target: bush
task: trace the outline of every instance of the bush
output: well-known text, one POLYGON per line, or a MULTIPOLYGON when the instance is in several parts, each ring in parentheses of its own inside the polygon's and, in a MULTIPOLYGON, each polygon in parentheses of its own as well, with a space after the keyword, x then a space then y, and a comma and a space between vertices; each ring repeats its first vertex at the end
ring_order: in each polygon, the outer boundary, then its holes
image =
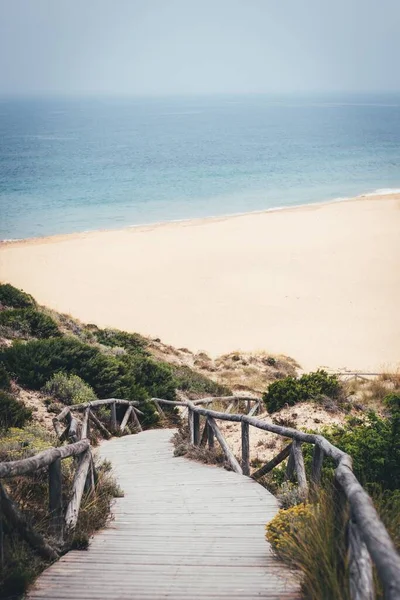
POLYGON ((0 312, 0 325, 7 327, 12 331, 18 332, 24 336, 31 336, 41 338, 46 338, 60 336, 61 334, 55 321, 49 316, 32 308, 22 308, 17 309, 11 309, 0 312))
POLYGON ((204 375, 193 371, 189 366, 183 365, 181 366, 173 365, 171 366, 176 382, 176 387, 181 390, 197 396, 203 395, 218 396, 230 395, 231 391, 228 387, 213 381, 204 375))
POLYGON ((23 403, 19 401, 10 394, 0 391, 0 429, 7 429, 13 427, 23 427, 26 422, 32 417, 32 411, 25 407, 23 403))
POLYGON ((43 392, 54 397, 66 405, 85 403, 96 400, 96 396, 92 388, 87 384, 77 375, 67 375, 63 373, 56 373, 42 388, 43 392))
POLYGON ((0 304, 8 307, 19 308, 28 308, 36 306, 36 302, 32 296, 20 290, 9 284, 0 284, 0 304))
POLYGON ((322 396, 333 398, 339 398, 341 391, 341 385, 336 375, 329 375, 323 369, 318 371, 303 375, 299 379, 290 376, 278 381, 272 383, 264 394, 263 399, 267 409, 271 413, 276 411, 286 405, 291 406, 297 403, 312 399, 317 400, 322 396))
POLYGON ((4 365, 0 364, 0 388, 1 390, 5 390, 7 391, 11 389, 11 380, 9 375, 7 371, 4 366, 4 365))
POLYGON ((91 331, 97 341, 101 344, 112 347, 119 347, 123 348, 127 351, 136 354, 147 354, 145 349, 147 345, 147 340, 138 334, 134 333, 128 333, 123 331, 112 329, 101 329, 93 328, 91 331))

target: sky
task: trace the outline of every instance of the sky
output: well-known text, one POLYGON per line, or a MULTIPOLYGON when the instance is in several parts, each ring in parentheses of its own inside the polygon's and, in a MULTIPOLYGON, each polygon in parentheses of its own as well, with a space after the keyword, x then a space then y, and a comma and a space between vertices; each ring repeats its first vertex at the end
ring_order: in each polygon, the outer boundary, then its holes
POLYGON ((117 94, 140 95, 250 93, 400 91, 400 0, 0 0, 0 94, 117 94))

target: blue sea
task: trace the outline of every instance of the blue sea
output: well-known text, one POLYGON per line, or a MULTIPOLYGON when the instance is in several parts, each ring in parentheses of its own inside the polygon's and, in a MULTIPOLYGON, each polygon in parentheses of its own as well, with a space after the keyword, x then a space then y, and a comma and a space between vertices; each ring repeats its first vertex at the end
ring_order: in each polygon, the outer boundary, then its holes
POLYGON ((375 95, 295 96, 225 96, 142 98, 90 97, 80 98, 0 98, 0 239, 25 238, 210 216, 225 215, 319 202, 366 193, 400 188, 400 94, 375 95))

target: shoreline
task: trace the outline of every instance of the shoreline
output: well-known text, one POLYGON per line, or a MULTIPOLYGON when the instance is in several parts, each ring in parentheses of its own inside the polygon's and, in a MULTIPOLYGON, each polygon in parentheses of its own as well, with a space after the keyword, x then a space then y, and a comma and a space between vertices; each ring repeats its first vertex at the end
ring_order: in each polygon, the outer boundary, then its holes
POLYGON ((83 322, 139 333, 179 348, 186 347, 195 352, 203 350, 214 356, 238 350, 244 352, 264 351, 292 356, 306 371, 324 367, 335 370, 378 372, 400 366, 400 324, 398 314, 398 301, 400 297, 400 192, 379 196, 364 195, 352 199, 311 204, 232 216, 199 219, 30 239, 0 244, 0 278, 32 294, 40 304, 75 317, 83 322))
POLYGON ((22 244, 33 244, 62 241, 104 233, 135 230, 136 231, 150 231, 154 229, 168 226, 181 225, 197 225, 254 215, 260 215, 279 212, 289 212, 316 208, 334 204, 367 201, 365 200, 377 198, 383 200, 396 198, 400 193, 400 188, 385 188, 349 197, 340 197, 333 199, 304 203, 306 204, 287 205, 245 212, 206 216, 183 219, 178 219, 141 224, 127 225, 123 227, 95 229, 82 231, 25 238, 0 239, 0 248, 3 246, 16 246, 22 244))

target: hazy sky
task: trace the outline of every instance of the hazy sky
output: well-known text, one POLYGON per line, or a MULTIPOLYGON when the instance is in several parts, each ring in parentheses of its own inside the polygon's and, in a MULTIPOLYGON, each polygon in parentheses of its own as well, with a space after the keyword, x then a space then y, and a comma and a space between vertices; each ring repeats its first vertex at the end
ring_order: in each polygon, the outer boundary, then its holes
POLYGON ((0 0, 0 93, 94 93, 162 94, 248 92, 400 90, 400 0, 0 0))

